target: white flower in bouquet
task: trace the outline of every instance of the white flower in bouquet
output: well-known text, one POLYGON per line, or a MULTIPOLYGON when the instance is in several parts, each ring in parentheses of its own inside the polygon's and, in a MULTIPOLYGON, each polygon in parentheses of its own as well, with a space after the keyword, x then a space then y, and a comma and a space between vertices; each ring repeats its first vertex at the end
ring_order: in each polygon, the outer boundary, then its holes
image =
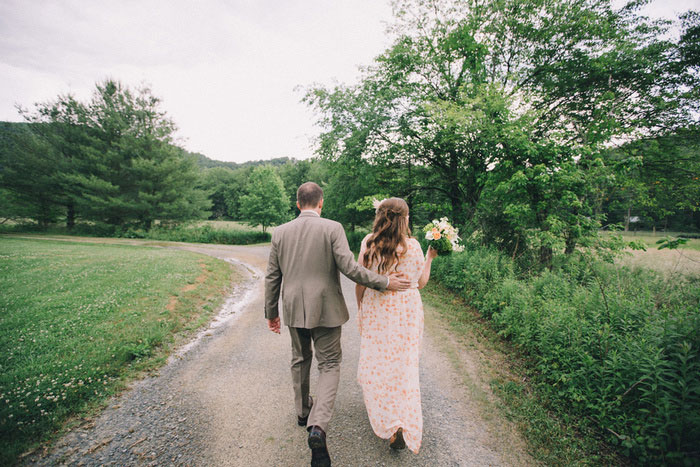
POLYGON ((434 220, 424 227, 425 237, 429 245, 441 255, 449 254, 453 251, 464 251, 464 246, 459 243, 461 239, 458 234, 458 229, 451 225, 447 217, 443 217, 439 220, 434 220))

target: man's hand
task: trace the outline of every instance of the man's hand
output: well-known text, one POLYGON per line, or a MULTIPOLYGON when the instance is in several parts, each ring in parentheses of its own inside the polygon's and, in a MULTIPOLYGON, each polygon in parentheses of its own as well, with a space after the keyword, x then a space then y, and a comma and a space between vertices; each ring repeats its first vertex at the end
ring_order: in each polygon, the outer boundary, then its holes
POLYGON ((389 283, 386 290, 395 291, 400 291, 408 289, 411 284, 411 280, 405 279, 403 273, 393 273, 388 276, 389 278, 389 283))
POLYGON ((279 316, 275 318, 267 320, 268 324, 268 328, 273 332, 280 334, 281 332, 280 324, 280 320, 279 316))

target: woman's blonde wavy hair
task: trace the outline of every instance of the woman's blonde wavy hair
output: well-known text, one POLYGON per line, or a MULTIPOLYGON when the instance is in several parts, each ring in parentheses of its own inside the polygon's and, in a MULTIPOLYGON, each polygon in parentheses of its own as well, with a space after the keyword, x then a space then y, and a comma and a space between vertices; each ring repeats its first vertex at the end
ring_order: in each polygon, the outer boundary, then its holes
POLYGON ((362 259, 365 265, 377 264, 379 273, 384 274, 389 272, 393 266, 398 263, 399 257, 398 251, 404 252, 407 248, 406 240, 411 234, 408 219, 409 209, 407 204, 402 198, 390 198, 381 202, 377 209, 372 232, 366 242, 366 249, 362 259))

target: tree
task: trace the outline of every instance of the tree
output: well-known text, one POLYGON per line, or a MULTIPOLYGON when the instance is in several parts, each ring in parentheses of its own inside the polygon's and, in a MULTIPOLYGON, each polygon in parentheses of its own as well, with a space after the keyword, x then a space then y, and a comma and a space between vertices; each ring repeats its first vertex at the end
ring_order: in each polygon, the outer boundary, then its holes
POLYGON ((232 183, 228 184, 223 191, 224 199, 226 206, 226 213, 231 219, 238 220, 244 220, 241 209, 241 202, 242 198, 246 193, 246 187, 255 166, 245 166, 234 171, 232 183))
POLYGON ((646 225, 655 228, 660 227, 667 228, 670 220, 675 223, 674 229, 693 230, 698 227, 692 222, 693 214, 700 210, 700 138, 700 129, 697 126, 679 130, 670 135, 640 139, 624 145, 610 152, 607 156, 609 160, 626 169, 609 194, 609 199, 606 207, 614 219, 622 217, 627 225, 631 216, 641 217, 646 225))
MULTIPOLYGON (((530 183, 528 197, 510 200, 517 204, 529 199, 528 211, 536 217, 526 224, 551 241, 542 243, 541 257, 547 262, 555 243, 571 253, 586 235, 596 235, 594 218, 600 220, 601 188, 611 176, 611 168, 600 162, 605 145, 619 139, 651 135, 683 127, 695 118, 698 102, 692 98, 698 85, 695 30, 689 25, 680 41, 661 40, 670 24, 638 16, 639 1, 615 10, 609 0, 460 1, 440 0, 407 0, 394 2, 393 44, 366 69, 360 83, 354 86, 318 87, 308 90, 305 101, 320 111, 323 131, 318 152, 328 161, 365 160, 387 167, 428 167, 434 176, 415 178, 411 192, 432 192, 437 205, 448 200, 453 220, 461 226, 478 217, 484 226, 485 216, 477 216, 487 185, 491 195, 508 196, 520 190, 499 192, 495 187, 514 177, 549 177, 546 184, 530 183), (574 204, 550 203, 548 214, 540 212, 541 198, 559 194, 574 204)), ((492 212, 495 225, 506 227, 506 217, 492 212)), ((515 239, 506 228, 497 234, 503 238, 515 239)), ((511 204, 491 203, 492 210, 511 204)))
POLYGON ((70 230, 75 224, 77 213, 76 206, 82 194, 81 189, 73 180, 72 176, 77 174, 85 164, 86 149, 95 142, 94 132, 87 126, 89 114, 84 104, 75 99, 71 94, 57 96, 56 100, 35 104, 34 113, 20 107, 20 112, 28 122, 33 122, 29 127, 36 138, 40 140, 54 152, 54 173, 56 188, 53 198, 55 202, 65 208, 66 227, 70 230))
POLYGON ((313 181, 320 185, 323 183, 319 179, 314 180, 310 177, 314 162, 307 160, 295 161, 297 160, 290 160, 278 168, 278 173, 285 187, 287 196, 290 202, 290 212, 297 213, 296 200, 296 191, 300 185, 308 181, 313 181))
POLYGON ((264 233, 267 227, 283 223, 290 219, 289 206, 289 200, 283 182, 272 166, 260 166, 253 169, 246 187, 246 194, 241 197, 240 203, 241 215, 252 226, 261 225, 264 233))
POLYGON ((0 215, 4 220, 11 219, 21 220, 28 219, 35 219, 43 229, 57 220, 61 213, 63 190, 59 179, 61 163, 60 157, 56 151, 44 141, 36 136, 29 124, 1 122, 0 127, 0 189, 2 196, 0 206, 0 215))
POLYGON ((32 114, 25 113, 45 142, 62 157, 55 166, 62 191, 58 201, 67 204, 69 227, 76 211, 86 219, 116 226, 134 223, 149 229, 154 220, 184 220, 204 216, 208 205, 203 192, 197 188, 199 175, 194 159, 172 144, 173 123, 159 107, 161 101, 145 87, 133 91, 119 82, 108 80, 98 84, 91 100, 86 104, 80 103, 70 96, 60 96, 56 101, 39 104, 32 114))
POLYGON ((202 170, 201 188, 208 193, 208 198, 212 204, 210 219, 217 219, 229 217, 228 207, 226 202, 227 194, 232 188, 232 186, 238 183, 234 170, 223 167, 213 167, 202 170))

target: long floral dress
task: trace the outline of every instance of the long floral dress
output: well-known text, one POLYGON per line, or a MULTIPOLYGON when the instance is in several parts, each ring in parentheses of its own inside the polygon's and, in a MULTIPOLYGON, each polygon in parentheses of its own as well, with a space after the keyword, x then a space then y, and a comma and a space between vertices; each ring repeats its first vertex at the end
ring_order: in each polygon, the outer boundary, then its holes
MULTIPOLYGON (((419 359, 424 323, 423 308, 418 286, 418 280, 423 270, 424 260, 420 245, 416 239, 408 239, 406 252, 400 255, 398 265, 391 267, 411 279, 412 285, 408 290, 401 292, 365 290, 358 319, 361 337, 361 344, 357 378, 363 390, 364 400, 371 425, 376 435, 384 439, 390 438, 399 428, 403 428, 403 434, 407 447, 417 454, 421 445, 423 424, 419 380, 419 359)), ((359 259, 363 257, 368 236, 363 240, 359 259)), ((376 265, 371 265, 370 269, 377 271, 376 265)))

